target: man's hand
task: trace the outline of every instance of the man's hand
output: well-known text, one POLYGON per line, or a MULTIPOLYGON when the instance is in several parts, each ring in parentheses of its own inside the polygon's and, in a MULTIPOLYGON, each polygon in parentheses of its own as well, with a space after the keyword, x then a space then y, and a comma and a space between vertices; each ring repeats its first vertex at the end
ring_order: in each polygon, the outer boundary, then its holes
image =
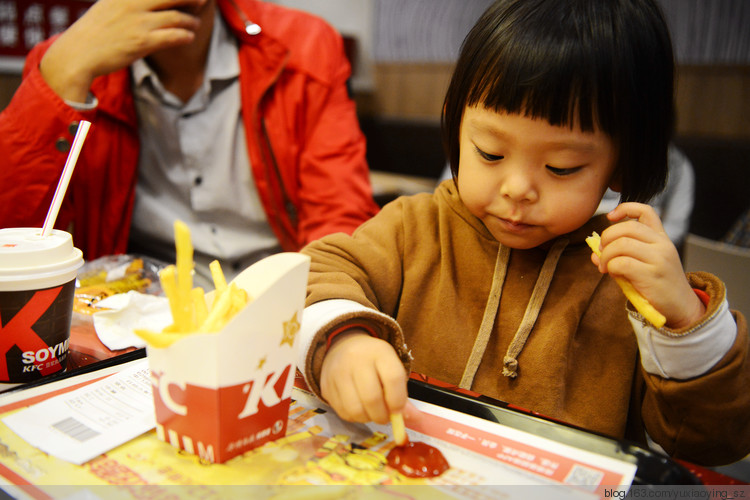
POLYGON ((98 0, 51 45, 40 63, 40 70, 44 79, 62 99, 84 103, 93 79, 128 66, 133 62, 156 51, 191 43, 200 24, 198 17, 176 9, 195 10, 213 0, 98 0))

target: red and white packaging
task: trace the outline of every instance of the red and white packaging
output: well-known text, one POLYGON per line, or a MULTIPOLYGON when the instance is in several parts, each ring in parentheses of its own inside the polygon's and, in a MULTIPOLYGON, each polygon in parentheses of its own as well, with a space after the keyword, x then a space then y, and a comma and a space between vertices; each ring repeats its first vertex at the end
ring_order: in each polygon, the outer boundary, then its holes
POLYGON ((280 253, 266 258, 251 266, 234 279, 234 283, 247 292, 252 299, 220 332, 189 334, 165 348, 146 347, 151 372, 158 436, 175 447, 197 455, 207 462, 221 463, 256 447, 285 435, 292 390, 295 378, 297 352, 299 345, 297 333, 302 319, 310 261, 309 257, 296 253, 280 253))

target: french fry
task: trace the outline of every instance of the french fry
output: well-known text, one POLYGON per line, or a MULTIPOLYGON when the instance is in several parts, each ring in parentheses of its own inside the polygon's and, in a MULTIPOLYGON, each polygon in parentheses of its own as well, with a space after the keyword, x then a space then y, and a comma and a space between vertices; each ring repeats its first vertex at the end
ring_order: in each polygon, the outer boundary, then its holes
POLYGON ((176 253, 177 285, 177 304, 178 316, 173 318, 175 323, 178 327, 179 331, 186 332, 194 331, 196 326, 193 321, 191 304, 192 305, 191 295, 192 283, 193 253, 193 247, 191 242, 189 229, 184 222, 178 220, 174 222, 176 253))
POLYGON ((209 268, 211 273, 214 284, 215 290, 218 292, 222 292, 227 287, 227 283, 220 264, 218 260, 214 260, 209 264, 209 268))
POLYGON ((159 276, 161 285, 169 302, 171 312, 173 319, 179 316, 180 312, 179 307, 179 303, 177 295, 177 285, 174 265, 170 265, 159 271, 159 276))
POLYGON ((194 316, 193 320, 196 325, 200 325, 204 322, 208 315, 208 310, 203 289, 199 287, 191 289, 191 298, 194 316))
POLYGON ((393 431, 394 441, 398 446, 402 446, 408 442, 408 438, 406 434, 404 421, 402 413, 394 413, 390 415, 390 419, 393 431))
POLYGON ((246 306, 249 301, 248 295, 246 291, 236 286, 232 286, 230 291, 231 295, 231 301, 230 316, 234 316, 238 312, 246 306))
MULTIPOLYGON (((653 325, 657 328, 661 328, 666 322, 666 318, 658 311, 634 288, 630 282, 622 278, 614 276, 616 283, 620 286, 626 297, 641 315, 653 325)), ((600 256, 600 245, 601 239, 599 233, 593 232, 593 234, 585 239, 588 245, 597 256, 600 256)))
POLYGON ((153 347, 167 347, 187 334, 200 332, 205 333, 220 331, 234 315, 244 308, 250 300, 246 291, 240 288, 234 283, 227 284, 224 274, 218 261, 211 262, 209 266, 216 289, 211 306, 207 304, 206 297, 201 287, 192 288, 193 248, 190 238, 189 228, 182 221, 176 221, 174 225, 175 230, 176 264, 165 267, 159 274, 160 281, 168 300, 173 319, 173 323, 158 333, 143 328, 134 332, 153 347))
POLYGON ((164 348, 169 346, 176 341, 181 339, 185 336, 183 332, 168 331, 169 327, 160 332, 156 332, 145 329, 135 329, 134 333, 147 342, 151 347, 164 348))
POLYGON ((210 311, 205 321, 200 325, 199 330, 205 332, 209 332, 218 331, 226 323, 225 319, 230 311, 232 303, 231 289, 237 285, 232 284, 215 298, 210 311))

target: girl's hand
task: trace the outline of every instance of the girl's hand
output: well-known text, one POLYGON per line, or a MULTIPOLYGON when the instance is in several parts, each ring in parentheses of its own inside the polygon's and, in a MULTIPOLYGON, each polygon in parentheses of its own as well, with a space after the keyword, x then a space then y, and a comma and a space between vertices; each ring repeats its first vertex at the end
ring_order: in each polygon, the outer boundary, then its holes
POLYGON ((341 418, 355 422, 374 422, 384 425, 390 421, 390 414, 402 412, 407 402, 407 374, 398 356, 392 346, 385 341, 372 337, 360 329, 338 335, 333 341, 323 361, 321 376, 321 392, 324 399, 328 402, 341 418))
POLYGON ((601 259, 592 253, 592 260, 601 272, 623 277, 659 311, 666 317, 666 326, 673 329, 685 328, 698 322, 705 312, 705 307, 692 289, 686 278, 678 252, 664 230, 660 220, 652 207, 645 204, 629 202, 621 204, 607 215, 612 222, 623 221, 604 230, 601 235, 601 259))
POLYGON ((60 97, 71 101, 84 102, 94 78, 123 68, 157 50, 188 44, 194 40, 200 22, 196 16, 177 10, 181 8, 192 9, 205 4, 207 0, 98 0, 51 45, 40 63, 40 70, 45 80, 60 97))

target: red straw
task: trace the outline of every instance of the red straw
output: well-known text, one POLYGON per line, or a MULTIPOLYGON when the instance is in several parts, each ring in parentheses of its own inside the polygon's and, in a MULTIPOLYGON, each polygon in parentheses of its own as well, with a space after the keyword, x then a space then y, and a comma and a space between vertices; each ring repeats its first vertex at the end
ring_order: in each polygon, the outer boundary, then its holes
POLYGON ((42 237, 48 236, 54 226, 58 213, 81 149, 91 124, 90 122, 81 120, 79 124, 74 140, 65 165, 42 229, 42 237))

